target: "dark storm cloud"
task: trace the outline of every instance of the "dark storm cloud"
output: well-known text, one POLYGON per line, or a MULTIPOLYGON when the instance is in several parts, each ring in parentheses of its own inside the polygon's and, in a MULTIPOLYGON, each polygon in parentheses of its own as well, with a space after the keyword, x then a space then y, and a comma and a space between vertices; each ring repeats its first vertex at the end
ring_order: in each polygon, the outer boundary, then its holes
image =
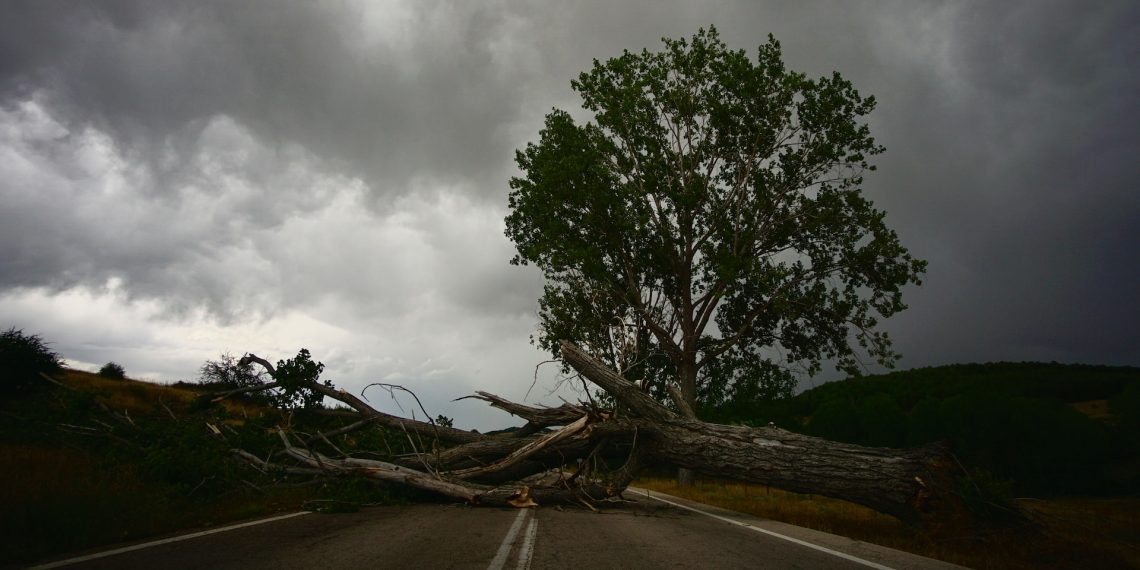
POLYGON ((518 94, 509 88, 517 72, 509 46, 500 42, 512 32, 503 12, 466 3, 426 3, 403 9, 395 4, 286 2, 109 2, 81 4, 39 1, 8 4, 0 33, 3 38, 2 93, 6 102, 43 89, 54 107, 72 121, 94 124, 113 134, 117 141, 142 154, 164 144, 166 137, 195 121, 225 113, 267 141, 295 143, 365 179, 381 194, 407 193, 417 176, 463 182, 479 188, 502 185, 501 169, 495 169, 512 150, 499 127, 510 119, 518 108, 518 94))
POLYGON ((519 319, 481 320, 488 315, 532 315, 541 286, 534 272, 511 267, 501 225, 514 150, 537 137, 543 115, 554 106, 579 112, 569 81, 596 59, 659 46, 661 36, 684 37, 714 23, 729 46, 753 53, 771 31, 782 43, 788 67, 816 76, 838 70, 879 101, 870 126, 887 149, 865 188, 913 253, 931 262, 924 286, 906 292, 911 308, 888 323, 908 366, 957 361, 1043 359, 1138 364, 1140 209, 1135 41, 1140 12, 1133 2, 920 3, 916 2, 490 2, 5 2, 0 10, 0 158, 0 291, 110 287, 128 298, 147 298, 178 314, 203 306, 217 316, 236 318, 300 307, 362 331, 387 316, 413 328, 433 318, 464 323, 424 343, 526 342, 519 319))
POLYGON ((974 360, 1029 359, 1137 364, 1140 358, 1134 339, 1140 337, 1140 299, 1133 292, 1140 279, 1140 194, 1135 183, 1140 172, 1140 115, 1136 106, 1140 77, 1135 71, 1133 39, 1137 37, 1140 10, 1128 3, 1090 5, 1052 2, 959 6, 947 15, 940 61, 917 61, 905 76, 908 82, 884 83, 877 117, 880 139, 890 149, 869 184, 913 251, 931 261, 926 285, 910 294, 911 310, 896 318, 895 328, 908 365, 974 360))

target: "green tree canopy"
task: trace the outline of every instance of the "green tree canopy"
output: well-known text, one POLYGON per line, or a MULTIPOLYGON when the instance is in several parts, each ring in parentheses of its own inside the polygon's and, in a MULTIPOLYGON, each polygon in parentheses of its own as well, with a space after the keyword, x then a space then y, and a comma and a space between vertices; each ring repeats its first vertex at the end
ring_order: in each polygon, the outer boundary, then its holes
MULTIPOLYGON (((288 409, 307 409, 319 406, 323 400, 323 395, 308 386, 319 381, 319 377, 324 369, 323 363, 312 361, 310 353, 307 349, 301 349, 295 358, 278 361, 274 378, 277 382, 281 391, 277 398, 278 406, 288 409)), ((333 386, 331 381, 325 380, 323 384, 329 387, 333 386)))
POLYGON ((592 120, 582 123, 558 108, 548 114, 538 140, 515 155, 523 175, 511 179, 506 233, 518 250, 511 263, 539 266, 548 282, 541 300, 539 345, 557 355, 559 340, 572 340, 659 395, 673 382, 688 405, 744 397, 768 397, 789 394, 795 383, 794 370, 815 372, 829 359, 841 370, 856 373, 864 356, 889 366, 897 357, 878 321, 903 309, 901 288, 918 280, 926 263, 911 256, 860 189, 870 158, 881 152, 863 119, 875 106, 874 97, 863 97, 839 73, 816 79, 785 69, 779 43, 770 36, 753 62, 744 51, 728 50, 712 27, 687 40, 664 39, 664 51, 630 53, 599 63, 572 82, 592 120))

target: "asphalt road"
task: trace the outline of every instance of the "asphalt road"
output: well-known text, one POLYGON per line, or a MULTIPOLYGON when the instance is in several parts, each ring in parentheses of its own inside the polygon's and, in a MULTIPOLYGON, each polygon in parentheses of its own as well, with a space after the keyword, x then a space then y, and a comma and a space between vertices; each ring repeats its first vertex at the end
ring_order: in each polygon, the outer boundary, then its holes
POLYGON ((523 510, 473 508, 457 505, 420 505, 372 508, 349 514, 306 514, 195 536, 175 537, 159 544, 133 545, 128 552, 94 553, 87 558, 45 566, 75 569, 259 569, 468 568, 475 569, 526 568, 721 568, 778 569, 954 568, 944 563, 848 539, 689 503, 654 493, 667 502, 647 497, 644 492, 628 492, 631 501, 596 513, 583 509, 545 507, 523 510))

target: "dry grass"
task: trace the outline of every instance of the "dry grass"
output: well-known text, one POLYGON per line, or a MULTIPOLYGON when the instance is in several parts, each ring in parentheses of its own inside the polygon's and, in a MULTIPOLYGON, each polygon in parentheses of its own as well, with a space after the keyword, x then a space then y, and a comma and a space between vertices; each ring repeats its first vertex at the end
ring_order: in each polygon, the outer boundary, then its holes
POLYGON ((1129 562, 1135 568, 1140 568, 1140 498, 1126 497, 1109 499, 1058 499, 1048 500, 1022 499, 1017 502, 1032 518, 1044 527, 1046 535, 1062 540, 1075 541, 1088 546, 1098 552, 1109 553, 1129 562))
POLYGON ((698 481, 693 487, 681 488, 672 480, 652 478, 638 481, 639 486, 699 502, 852 538, 978 569, 1099 568, 1140 568, 1140 499, 1131 498, 1118 500, 1080 499, 1041 501, 1023 501, 1019 503, 1038 526, 1024 524, 988 525, 969 528, 942 528, 933 530, 908 527, 895 519, 855 504, 823 497, 790 493, 762 486, 720 481, 698 481))
POLYGON ((644 479, 638 482, 640 486, 700 502, 783 522, 839 534, 853 528, 865 528, 875 534, 894 534, 905 528, 898 520, 853 503, 812 496, 792 493, 764 486, 722 481, 699 481, 691 488, 678 487, 674 481, 663 479, 644 479))
POLYGON ((1113 419, 1110 407, 1107 400, 1101 399, 1071 403, 1070 406, 1079 412, 1094 420, 1101 421, 1109 421, 1113 419))
MULTIPOLYGON (((189 407, 202 393, 180 387, 163 385, 129 379, 114 379, 103 377, 93 373, 68 369, 59 375, 59 381, 76 389, 95 394, 98 401, 118 412, 124 411, 134 414, 165 413, 161 406, 178 407, 189 407)), ((245 401, 234 399, 227 399, 219 403, 232 415, 259 415, 266 412, 265 408, 245 401)))

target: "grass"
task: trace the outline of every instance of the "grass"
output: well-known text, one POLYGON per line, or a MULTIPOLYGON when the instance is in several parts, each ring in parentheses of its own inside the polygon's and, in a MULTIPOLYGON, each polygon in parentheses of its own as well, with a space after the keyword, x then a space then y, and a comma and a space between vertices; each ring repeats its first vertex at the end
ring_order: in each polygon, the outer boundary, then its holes
POLYGON ((127 379, 111 379, 67 369, 57 379, 74 390, 49 390, 18 400, 0 400, 0 565, 23 564, 93 548, 299 509, 307 500, 330 499, 346 503, 401 503, 416 497, 400 488, 352 480, 310 482, 275 474, 263 474, 228 458, 229 447, 242 447, 264 455, 278 442, 270 427, 287 424, 298 430, 326 429, 319 422, 342 421, 325 417, 287 416, 251 401, 231 400, 204 406, 200 392, 184 386, 164 386, 127 379), (213 434, 205 424, 224 427, 225 440, 213 434))
POLYGON ((1127 561, 1135 568, 1140 568, 1140 498, 1131 497, 1111 499, 1058 499, 1046 500, 1022 499, 1018 503, 1032 518, 1044 527, 1046 536, 1053 539, 1086 545, 1095 552, 1108 554, 1127 561))
POLYGON ((699 480, 691 487, 678 487, 673 479, 643 478, 636 485, 699 502, 881 545, 982 570, 1065 568, 1099 569, 1140 568, 1140 498, 1100 499, 1017 500, 1033 524, 1001 525, 996 524, 967 528, 921 529, 907 526, 895 519, 859 505, 818 496, 790 493, 763 486, 721 481, 699 480))
POLYGON ((1114 419, 1110 405, 1108 401, 1103 399, 1071 403, 1070 406, 1077 411, 1094 420, 1104 422, 1108 422, 1114 419))
MULTIPOLYGON (((72 552, 298 509, 307 501, 321 498, 337 509, 356 503, 396 503, 425 499, 425 495, 356 479, 313 484, 264 475, 224 458, 229 445, 265 451, 277 440, 267 429, 282 423, 303 430, 325 429, 316 418, 289 417, 252 401, 233 399, 204 407, 200 392, 185 386, 165 386, 68 370, 58 378, 76 391, 45 392, 19 401, 0 402, 0 563, 27 563, 72 552), (205 423, 225 427, 229 440, 222 442, 206 432, 205 423), (103 407, 131 420, 130 427, 109 417, 103 407)), ((1074 499, 1018 502, 1037 526, 918 530, 859 505, 814 496, 794 494, 762 486, 700 480, 693 488, 679 488, 669 479, 643 479, 638 485, 693 500, 982 569, 1062 567, 1099 568, 1140 568, 1140 498, 1108 500, 1074 499)), ((387 443, 379 430, 348 435, 336 443, 346 450, 398 448, 403 437, 387 443)))
MULTIPOLYGON (((96 399, 115 411, 142 414, 164 413, 162 406, 189 407, 194 405, 201 394, 187 387, 162 385, 130 379, 111 379, 87 372, 75 370, 65 370, 58 378, 65 384, 81 391, 94 394, 96 399)), ((237 399, 227 399, 218 403, 229 415, 245 417, 251 415, 259 416, 272 412, 263 406, 237 399)))

